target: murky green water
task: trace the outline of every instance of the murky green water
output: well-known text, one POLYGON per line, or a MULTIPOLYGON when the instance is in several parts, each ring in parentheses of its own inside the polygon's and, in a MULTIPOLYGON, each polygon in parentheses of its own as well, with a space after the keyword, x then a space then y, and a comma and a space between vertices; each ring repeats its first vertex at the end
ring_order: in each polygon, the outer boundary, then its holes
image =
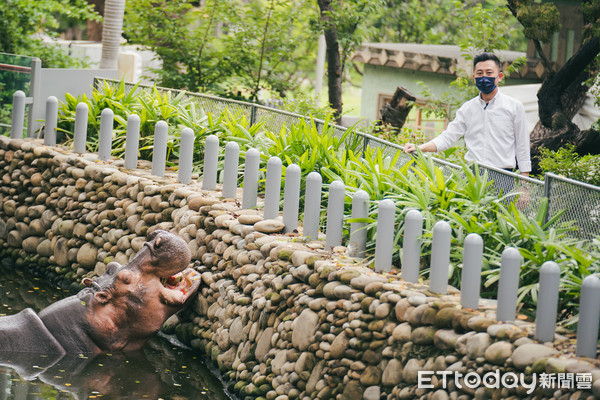
MULTIPOLYGON (((219 400, 232 398, 224 389, 224 385, 209 368, 202 358, 172 344, 165 338, 157 336, 151 339, 141 352, 122 354, 104 354, 91 358, 75 355, 68 355, 62 358, 28 353, 0 353, 0 400, 7 399, 21 400, 32 399, 159 399, 204 399, 219 400)), ((23 271, 5 267, 11 262, 3 259, 0 268, 0 315, 14 314, 28 307, 38 311, 46 306, 71 294, 23 271)))

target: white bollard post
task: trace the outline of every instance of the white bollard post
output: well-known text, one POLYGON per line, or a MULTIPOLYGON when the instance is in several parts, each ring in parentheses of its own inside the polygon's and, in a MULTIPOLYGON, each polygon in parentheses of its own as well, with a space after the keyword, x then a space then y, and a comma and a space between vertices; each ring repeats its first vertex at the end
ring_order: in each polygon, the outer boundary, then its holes
POLYGON ((222 193, 223 198, 230 198, 235 199, 237 194, 237 181, 238 177, 239 155, 239 146, 237 142, 228 142, 225 147, 224 175, 222 193))
POLYGON ((554 337, 557 317, 559 287, 560 279, 560 268, 555 262, 549 261, 543 264, 540 270, 539 289, 536 313, 536 325, 535 336, 537 340, 544 342, 553 341, 554 337))
POLYGON ((498 290, 497 309, 497 321, 502 321, 509 322, 514 320, 516 316, 516 310, 521 260, 521 256, 518 250, 512 246, 503 250, 501 261, 501 266, 498 290))
POLYGON ((260 160, 260 153, 256 148, 251 148, 246 151, 245 159, 242 204, 242 209, 248 209, 255 208, 257 203, 258 189, 258 175, 260 160))
POLYGON ((482 262, 484 244, 482 239, 478 234, 472 233, 465 237, 463 253, 463 264, 461 284, 461 304, 463 308, 478 309, 479 303, 482 262))
POLYGON ((402 257, 401 274, 402 279, 409 282, 417 282, 419 275, 421 251, 421 242, 420 238, 422 234, 423 226, 423 220, 422 213, 419 211, 414 209, 407 212, 405 219, 404 234, 402 257))
POLYGON ((430 278, 430 282, 429 287, 432 292, 440 294, 447 294, 451 238, 451 226, 445 221, 438 221, 434 226, 433 230, 432 247, 430 278))
POLYGON ((394 239, 395 213, 396 205, 391 199, 386 199, 381 201, 378 208, 377 229, 374 266, 376 272, 389 272, 392 266, 393 246, 394 239))
POLYGON ((193 160, 194 144, 195 136, 193 130, 189 128, 184 128, 181 133, 180 148, 180 155, 178 173, 178 181, 184 184, 188 184, 191 182, 191 178, 193 166, 193 160))
POLYGON ((301 170, 299 166, 295 164, 290 164, 286 169, 284 191, 283 222, 285 226, 284 230, 285 234, 296 230, 298 226, 299 204, 300 190, 301 170))
POLYGON ((53 96, 49 96, 46 101, 45 121, 44 134, 44 144, 48 146, 56 146, 56 132, 58 116, 58 99, 53 96))
MULTIPOLYGON (((366 249, 367 234, 366 223, 362 222, 352 222, 350 225, 350 236, 347 254, 351 257, 364 258, 364 254, 366 249)), ((367 192, 363 190, 359 190, 354 193, 352 204, 352 210, 351 219, 363 219, 368 217, 369 207, 369 196, 367 192)))
POLYGON ((342 237, 345 193, 345 184, 337 179, 330 184, 329 193, 327 213, 325 250, 330 251, 333 247, 340 246, 342 237))
POLYGON ((112 110, 107 108, 102 111, 101 116, 99 137, 99 141, 98 154, 100 160, 105 161, 110 159, 112 147, 112 138, 113 130, 114 114, 112 110))
POLYGON ((168 129, 168 124, 164 121, 158 121, 155 126, 154 137, 153 153, 152 160, 152 174, 159 177, 163 177, 165 172, 166 160, 167 145, 168 129))
POLYGON ((141 121, 139 116, 134 114, 130 114, 127 120, 127 128, 126 135, 125 154, 124 167, 127 169, 136 169, 137 165, 139 144, 140 129, 141 121))
POLYGON ((305 201, 303 227, 303 234, 305 237, 309 237, 313 239, 318 239, 318 234, 320 221, 322 186, 322 178, 320 174, 316 172, 310 172, 306 178, 305 201))
POLYGON ((218 163, 219 141, 218 137, 215 135, 209 135, 206 139, 205 144, 202 189, 205 190, 211 190, 215 189, 217 181, 217 167, 218 163))
POLYGON ((274 156, 269 159, 267 163, 267 168, 265 190, 264 210, 263 215, 264 219, 271 219, 276 218, 279 214, 279 207, 281 187, 282 166, 282 162, 280 158, 274 156))
POLYGON ((26 96, 24 92, 19 90, 14 93, 13 98, 13 104, 11 124, 11 139, 23 139, 24 123, 25 114, 26 96))
POLYGON ((600 280, 597 276, 589 275, 583 281, 581 289, 580 302, 579 319, 577 331, 576 354, 579 357, 583 357, 596 358, 598 342, 598 335, 600 315, 600 280))
POLYGON ((74 131, 73 150, 77 153, 82 154, 86 152, 87 130, 88 120, 88 113, 89 109, 86 103, 81 102, 76 105, 76 111, 74 127, 74 131))

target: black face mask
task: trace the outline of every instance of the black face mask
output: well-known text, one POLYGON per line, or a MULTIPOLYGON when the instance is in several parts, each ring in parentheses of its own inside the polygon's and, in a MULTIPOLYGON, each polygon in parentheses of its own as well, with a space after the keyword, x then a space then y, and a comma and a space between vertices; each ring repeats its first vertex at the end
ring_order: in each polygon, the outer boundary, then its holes
POLYGON ((495 81, 497 77, 491 77, 483 76, 481 77, 476 77, 475 79, 477 88, 484 94, 488 94, 494 91, 496 87, 495 81))

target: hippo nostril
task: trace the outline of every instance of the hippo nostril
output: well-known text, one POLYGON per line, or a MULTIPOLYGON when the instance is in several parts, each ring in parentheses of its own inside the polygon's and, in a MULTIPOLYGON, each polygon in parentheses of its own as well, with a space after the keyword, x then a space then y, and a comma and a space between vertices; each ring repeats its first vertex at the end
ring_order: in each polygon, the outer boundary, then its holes
POLYGON ((149 249, 150 252, 154 257, 155 253, 154 248, 152 244, 149 242, 145 242, 144 245, 145 246, 149 249))

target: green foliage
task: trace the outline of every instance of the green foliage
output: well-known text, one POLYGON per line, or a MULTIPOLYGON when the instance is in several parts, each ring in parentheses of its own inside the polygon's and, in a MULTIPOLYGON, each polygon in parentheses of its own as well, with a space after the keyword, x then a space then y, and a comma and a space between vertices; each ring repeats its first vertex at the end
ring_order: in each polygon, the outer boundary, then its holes
POLYGON ((483 40, 492 41, 496 40, 507 41, 511 44, 511 49, 524 51, 526 47, 526 42, 522 32, 514 18, 505 10, 505 2, 501 0, 474 1, 472 0, 457 2, 453 0, 386 0, 384 8, 378 13, 372 16, 373 24, 377 29, 374 33, 372 40, 387 42, 435 44, 459 44, 474 38, 479 41, 483 40), (504 32, 501 37, 497 32, 504 32))
POLYGON ((523 26, 525 36, 529 39, 534 39, 544 43, 550 42, 553 34, 560 29, 560 15, 556 5, 551 2, 541 2, 534 0, 508 0, 509 6, 516 8, 516 17, 523 26))
POLYGON ((589 183, 600 187, 600 155, 591 155, 579 156, 576 152, 576 145, 568 144, 555 151, 544 148, 540 148, 539 167, 543 173, 550 172, 580 181, 589 183))
POLYGON ((281 98, 282 104, 282 109, 291 112, 302 115, 310 115, 315 118, 323 120, 327 119, 331 120, 334 114, 334 110, 327 105, 319 107, 317 99, 311 97, 300 92, 292 95, 281 98))
POLYGON ((487 2, 488 7, 484 7, 483 3, 477 3, 473 5, 459 1, 454 1, 454 6, 461 11, 457 13, 458 24, 461 28, 457 43, 461 48, 464 53, 472 58, 474 53, 478 53, 484 51, 492 51, 502 49, 510 49, 513 36, 514 23, 516 22, 508 10, 505 6, 501 6, 495 2, 487 2))
POLYGON ((54 36, 59 25, 59 18, 67 18, 80 21, 91 20, 99 20, 100 18, 86 0, 5 0, 0 3, 0 46, 0 52, 32 56, 40 58, 45 67, 64 67, 73 65, 80 66, 80 62, 73 61, 66 53, 53 46, 44 45, 41 40, 32 35, 39 33, 43 33, 54 36))
POLYGON ((176 88, 183 88, 193 91, 209 91, 223 95, 257 99, 262 89, 272 89, 282 94, 296 86, 300 78, 300 72, 309 62, 311 34, 302 28, 307 24, 306 0, 291 3, 278 0, 265 1, 257 0, 248 1, 236 0, 224 1, 210 0, 202 3, 201 7, 193 7, 190 0, 130 0, 127 5, 124 32, 130 42, 144 45, 156 52, 164 66, 155 72, 159 75, 161 85, 176 88))

